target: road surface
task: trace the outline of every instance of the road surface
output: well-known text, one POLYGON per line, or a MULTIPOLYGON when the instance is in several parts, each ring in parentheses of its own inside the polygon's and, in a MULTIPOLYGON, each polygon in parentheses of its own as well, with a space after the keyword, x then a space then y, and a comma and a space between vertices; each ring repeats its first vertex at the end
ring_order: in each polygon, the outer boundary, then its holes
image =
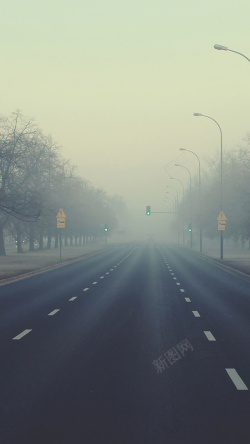
POLYGON ((187 250, 149 243, 145 245, 129 245, 108 249, 94 256, 58 269, 0 287, 1 414, 0 419, 0 444, 7 444, 221 444, 250 444, 250 300, 249 283, 201 259, 187 250))

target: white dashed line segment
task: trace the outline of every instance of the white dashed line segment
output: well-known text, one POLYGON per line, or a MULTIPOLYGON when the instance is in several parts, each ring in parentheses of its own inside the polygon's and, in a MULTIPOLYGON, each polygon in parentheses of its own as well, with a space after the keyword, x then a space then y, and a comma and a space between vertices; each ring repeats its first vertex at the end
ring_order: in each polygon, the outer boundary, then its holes
POLYGON ((48 316, 52 316, 56 314, 56 313, 60 311, 60 309, 56 309, 54 310, 48 314, 48 316))
POLYGON ((185 290, 184 289, 180 289, 180 292, 185 292, 185 290))
POLYGON ((210 331, 204 331, 204 333, 209 341, 216 341, 215 337, 213 335, 210 331))
POLYGON ((15 337, 11 339, 15 340, 19 340, 32 331, 32 329, 27 329, 25 330, 15 337))
POLYGON ((83 291, 84 292, 88 291, 90 289, 88 288, 84 288, 83 291))
POLYGON ((185 298, 186 302, 191 302, 190 298, 186 298, 188 297, 185 298))
POLYGON ((247 386, 245 384, 238 374, 236 370, 233 368, 227 368, 229 369, 225 369, 235 386, 238 390, 248 390, 247 386))
POLYGON ((69 299, 69 301, 73 301, 78 298, 76 297, 71 297, 73 298, 69 299))
POLYGON ((193 315, 196 317, 200 317, 200 315, 198 311, 192 311, 193 315))
POLYGON ((95 285, 99 282, 96 281, 91 284, 94 285, 95 285))

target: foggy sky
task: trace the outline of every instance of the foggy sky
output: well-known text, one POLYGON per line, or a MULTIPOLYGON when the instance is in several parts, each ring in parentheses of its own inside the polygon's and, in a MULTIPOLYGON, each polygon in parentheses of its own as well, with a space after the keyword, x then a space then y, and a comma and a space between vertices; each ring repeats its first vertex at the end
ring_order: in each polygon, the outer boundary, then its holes
MULTIPOLYGON (((3 5, 0 19, 1 39, 1 114, 7 115, 19 108, 26 116, 33 117, 45 134, 50 134, 62 148, 62 154, 78 166, 81 174, 95 186, 104 188, 109 194, 122 194, 129 206, 145 219, 145 205, 151 205, 155 210, 163 207, 164 187, 170 180, 162 167, 180 155, 179 148, 183 147, 193 150, 200 156, 202 161, 210 155, 214 155, 220 148, 219 132, 215 124, 207 119, 193 116, 194 111, 214 117, 220 124, 223 132, 223 147, 225 151, 243 143, 243 139, 250 130, 249 107, 250 65, 244 58, 232 53, 213 50, 213 44, 218 43, 250 56, 250 39, 249 22, 250 4, 248 0, 219 1, 184 0, 172 2, 164 0, 70 0, 45 0, 41 2, 14 0, 3 5)), ((193 174, 197 173, 195 159, 184 158, 193 174)), ((188 179, 183 172, 172 170, 174 174, 188 184, 188 179)))

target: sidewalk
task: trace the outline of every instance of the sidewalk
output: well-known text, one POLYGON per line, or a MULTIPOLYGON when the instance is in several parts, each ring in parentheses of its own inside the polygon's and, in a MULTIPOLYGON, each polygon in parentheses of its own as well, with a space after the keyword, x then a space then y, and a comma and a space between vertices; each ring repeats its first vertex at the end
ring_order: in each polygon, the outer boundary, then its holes
POLYGON ((62 264, 68 261, 93 254, 104 249, 104 245, 100 243, 101 244, 78 246, 74 247, 66 246, 62 246, 61 257, 61 261, 59 256, 60 254, 59 248, 55 249, 30 252, 26 251, 26 252, 19 254, 15 252, 7 250, 7 257, 0 256, 0 281, 4 279, 36 271, 45 268, 62 264))
POLYGON ((224 248, 223 255, 223 260, 220 259, 220 250, 210 249, 204 249, 203 254, 214 259, 220 263, 235 269, 250 276, 250 249, 228 249, 224 248))

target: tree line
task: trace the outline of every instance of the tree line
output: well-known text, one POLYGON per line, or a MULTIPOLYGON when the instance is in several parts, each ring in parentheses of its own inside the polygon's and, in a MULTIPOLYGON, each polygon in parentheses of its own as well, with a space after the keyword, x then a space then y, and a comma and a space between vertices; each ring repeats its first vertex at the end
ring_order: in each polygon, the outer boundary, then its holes
POLYGON ((34 121, 23 115, 19 110, 8 116, 0 116, 0 255, 6 255, 5 240, 7 234, 16 239, 17 250, 20 254, 23 250, 22 245, 24 239, 28 242, 29 250, 33 251, 38 242, 38 249, 58 247, 58 230, 56 226, 56 214, 61 207, 66 215, 66 227, 63 231, 65 244, 77 245, 102 238, 105 224, 111 230, 115 229, 117 225, 116 209, 124 211, 125 205, 120 197, 109 197, 102 189, 97 189, 79 175, 75 166, 61 156, 59 147, 51 136, 45 136, 34 121))
MULTIPOLYGON (((246 140, 245 146, 236 148, 224 153, 223 160, 223 177, 222 181, 223 191, 223 210, 227 217, 226 228, 224 232, 224 238, 229 239, 236 245, 241 244, 243 248, 247 242, 250 246, 250 190, 249 186, 250 182, 250 135, 246 140)), ((220 159, 209 159, 206 165, 202 165, 201 186, 201 224, 204 236, 210 239, 212 239, 218 236, 217 218, 220 212, 220 190, 221 182, 220 159)), ((198 177, 195 177, 191 191, 188 191, 179 207, 181 212, 185 215, 185 220, 191 219, 193 232, 194 235, 199 232, 199 184, 198 177)))

